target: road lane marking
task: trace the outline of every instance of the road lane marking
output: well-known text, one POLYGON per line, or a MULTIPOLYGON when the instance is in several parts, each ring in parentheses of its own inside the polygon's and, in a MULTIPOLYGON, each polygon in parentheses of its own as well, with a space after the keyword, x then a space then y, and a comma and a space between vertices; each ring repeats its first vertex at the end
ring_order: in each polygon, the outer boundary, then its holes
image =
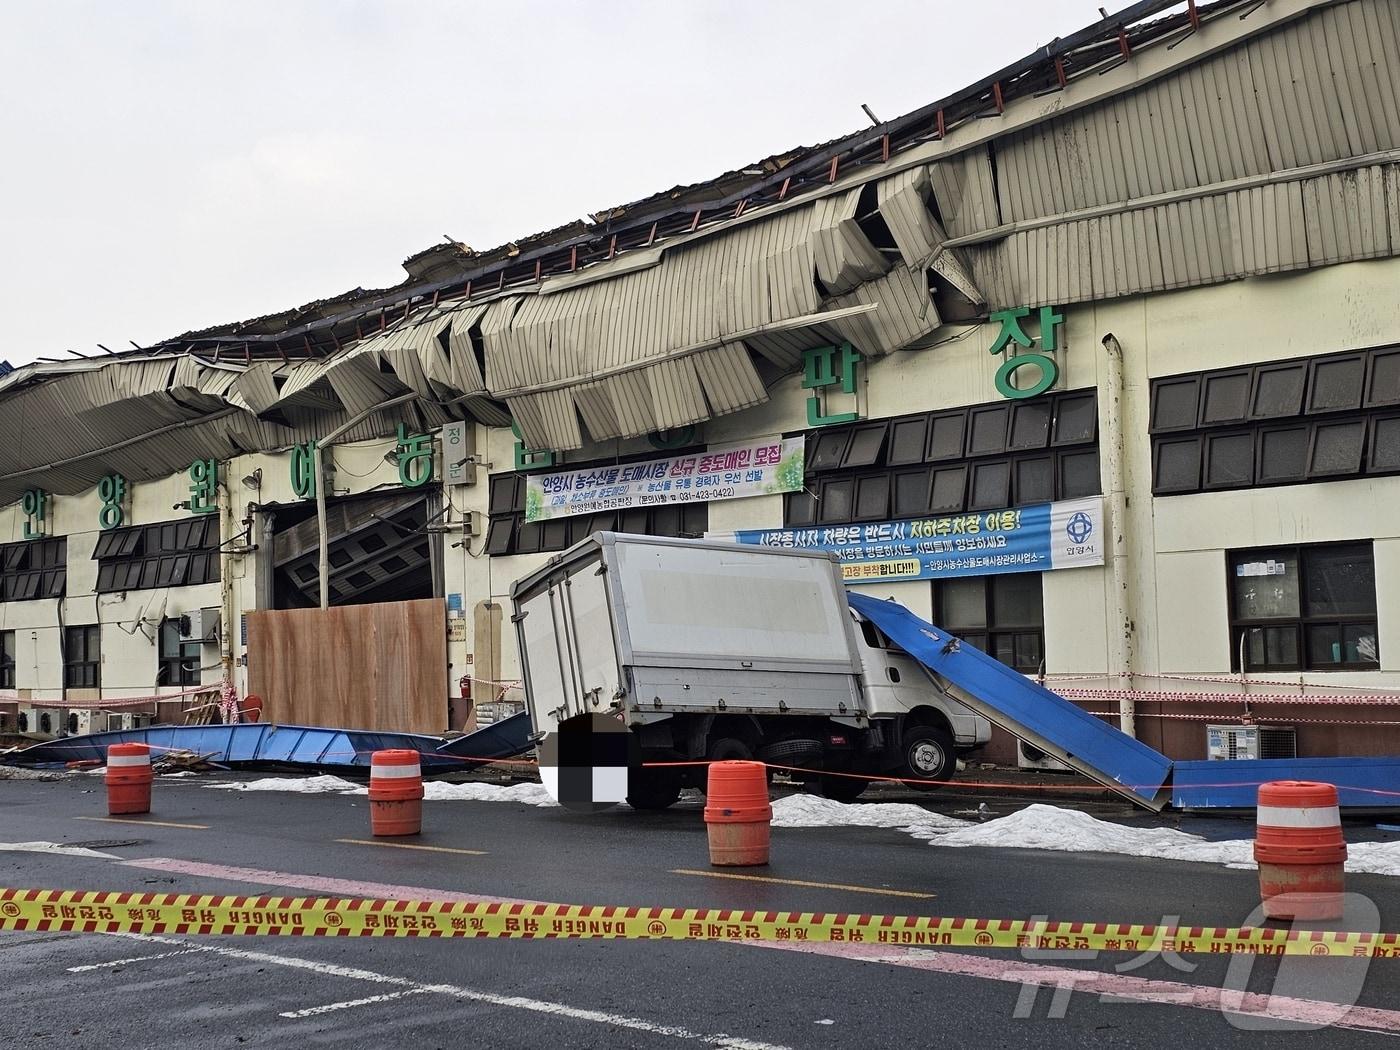
POLYGON ((859 893, 910 898, 933 899, 936 895, 932 893, 885 889, 867 886, 788 879, 773 877, 689 869, 671 869, 670 874, 759 882, 781 885, 811 888, 831 889, 859 893))
POLYGON ((592 1023, 700 1043, 726 1050, 792 1050, 787 1047, 724 1033, 701 1033, 676 1025, 663 1024, 632 1016, 571 1006, 561 1003, 515 995, 506 995, 449 984, 426 984, 407 978, 305 958, 215 945, 194 945, 187 941, 161 936, 119 933, 106 935, 175 946, 241 960, 312 972, 325 976, 343 978, 496 1006, 592 1023))
POLYGON ((123 966, 141 962, 160 960, 177 956, 187 955, 197 952, 199 948, 190 948, 150 955, 125 958, 102 963, 80 965, 66 968, 67 973, 81 973, 105 969, 116 966, 123 966))
POLYGON ((338 843, 371 846, 376 846, 453 854, 478 856, 487 855, 486 851, 438 846, 371 840, 366 840, 347 838, 340 838, 333 840, 338 843))
POLYGON ((208 830, 210 826, 201 824, 179 823, 137 818, 86 816, 76 816, 72 819, 89 821, 149 826, 196 830, 208 830))
MULTIPOLYGON (((1239 1013, 1304 1021, 1321 1016, 1337 1017, 1339 1003, 1236 992, 1181 982, 1148 979, 1075 968, 1026 963, 1019 960, 886 945, 811 942, 735 941, 736 946, 783 950, 939 972, 1023 985, 1029 973, 1038 974, 1044 984, 1067 986, 1082 992, 1100 992, 1154 1004, 1239 1013), (1182 995, 1186 989, 1193 994, 1188 1002, 1182 995)), ((295 889, 325 894, 413 900, 424 899, 530 904, 542 903, 533 900, 243 868, 164 858, 117 860, 118 865, 295 889)), ((1388 1034, 1400 1033, 1400 1011, 1355 1005, 1331 1025, 1388 1034)), ((166 943, 185 945, 189 942, 151 938, 166 943)), ((117 934, 141 939, 145 935, 117 934)))
POLYGON ((312 876, 169 858, 156 857, 116 861, 119 865, 178 874, 299 889, 330 896, 400 899, 431 899, 449 901, 513 904, 520 902, 519 898, 496 896, 443 889, 381 883, 324 876, 312 876))
POLYGON ((1033 963, 1011 958, 996 958, 934 950, 847 943, 742 942, 779 950, 838 957, 863 962, 897 966, 1016 984, 1094 994, 1110 999, 1190 1008, 1291 1021, 1316 1026, 1342 1027, 1386 1034, 1400 1033, 1400 1011, 1275 995, 1242 992, 1210 986, 1033 963))
POLYGON ((424 994, 429 990, 425 988, 411 988, 393 992, 351 1000, 341 1001, 293 1011, 282 1012, 278 1016, 290 1019, 299 1019, 362 1006, 387 1002, 414 995, 424 994))
POLYGON ((85 857, 100 859, 119 859, 117 855, 84 847, 70 846, 64 844, 41 841, 32 841, 28 842, 0 842, 0 851, 11 852, 28 852, 61 856, 85 857))

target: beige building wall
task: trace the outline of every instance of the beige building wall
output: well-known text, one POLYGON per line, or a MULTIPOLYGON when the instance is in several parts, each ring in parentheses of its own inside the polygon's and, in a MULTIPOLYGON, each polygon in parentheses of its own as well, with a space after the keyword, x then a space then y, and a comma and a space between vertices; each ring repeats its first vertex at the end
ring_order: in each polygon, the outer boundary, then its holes
MULTIPOLYGON (((1169 675, 1220 675, 1230 667, 1225 551, 1274 544, 1375 538, 1382 671, 1290 675, 1289 679, 1334 685, 1397 685, 1400 655, 1400 477, 1152 498, 1147 384, 1156 376, 1386 344, 1400 339, 1400 259, 1362 263, 1065 309, 1060 389, 1099 388, 1101 446, 1106 425, 1108 364, 1102 341, 1111 333, 1122 345, 1125 363, 1121 421, 1128 506, 1120 528, 1128 545, 1135 681, 1145 689, 1169 675)), ((97 496, 92 492, 52 498, 51 532, 69 537, 68 597, 62 602, 0 603, 0 630, 16 630, 19 693, 56 696, 62 685, 57 642, 58 623, 102 623, 104 696, 153 693, 156 653, 153 628, 162 616, 221 604, 219 585, 96 596, 97 496)), ((471 673, 492 691, 521 677, 508 604, 511 583, 545 563, 547 554, 487 558, 483 553, 489 517, 489 476, 513 468, 514 438, 507 429, 476 426, 476 484, 444 487, 450 523, 474 519, 476 535, 444 534, 444 592, 462 595, 465 637, 448 642, 449 683, 471 673), (474 636, 483 602, 502 606, 498 636, 474 636)), ((896 353, 863 366, 855 404, 867 418, 996 401, 995 325, 944 327, 926 349, 896 353)), ((1109 567, 1052 571, 1043 575, 1047 672, 1052 675, 1091 675, 1116 684, 1110 605, 1114 585, 1109 567)), ((805 431, 805 391, 796 375, 775 382, 767 404, 701 425, 698 438, 709 446, 805 431)), ((243 456, 221 467, 236 531, 252 504, 291 503, 289 453, 243 456), (258 488, 242 480, 262 470, 258 488)), ((398 487, 396 469, 382 458, 394 443, 388 439, 334 448, 334 492, 356 494, 398 487)), ((272 553, 261 549, 228 559, 236 683, 245 690, 238 618, 256 605, 257 566, 272 553)), ((782 497, 767 496, 710 504, 709 529, 714 532, 782 526, 782 497)), ((140 524, 182 517, 171 505, 189 497, 185 475, 131 485, 130 522, 140 524)), ((927 581, 862 587, 865 592, 895 598, 925 617, 932 614, 932 588, 927 581)), ((567 456, 562 465, 647 451, 645 440, 589 447, 567 456)), ((15 504, 0 509, 0 543, 21 538, 23 514, 15 504)), ((205 646, 205 683, 218 682, 218 647, 205 646)), ((263 540, 254 515, 251 544, 263 540)))

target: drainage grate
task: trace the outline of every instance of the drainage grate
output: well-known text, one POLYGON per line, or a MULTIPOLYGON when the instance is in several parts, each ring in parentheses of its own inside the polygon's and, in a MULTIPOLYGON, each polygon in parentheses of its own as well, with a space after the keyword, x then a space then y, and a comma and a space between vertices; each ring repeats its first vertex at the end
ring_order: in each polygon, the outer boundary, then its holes
POLYGON ((129 839, 106 839, 104 840, 94 840, 71 842, 64 843, 64 845, 70 847, 94 849, 104 849, 144 845, 149 840, 129 839))

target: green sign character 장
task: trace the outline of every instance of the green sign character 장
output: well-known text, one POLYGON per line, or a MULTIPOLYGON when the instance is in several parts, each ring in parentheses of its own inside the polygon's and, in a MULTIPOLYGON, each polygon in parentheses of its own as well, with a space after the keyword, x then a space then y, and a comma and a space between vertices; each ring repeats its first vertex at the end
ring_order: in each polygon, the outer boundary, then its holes
POLYGON ((853 395, 856 390, 856 369, 861 357, 848 341, 839 346, 826 346, 809 349, 803 352, 804 371, 801 388, 814 390, 807 402, 807 420, 810 427, 821 427, 854 421, 860 418, 858 412, 824 414, 821 391, 838 384, 844 393, 853 395))
MULTIPOLYGON (((1039 309, 1041 352, 1008 356, 995 375, 996 390, 1004 397, 1012 399, 1024 399, 1034 397, 1050 389, 1058 379, 1058 366, 1050 354, 1057 349, 1056 329, 1064 320, 1064 315, 1055 312, 1055 307, 1045 306, 1039 309), (1019 388, 1011 382, 1016 372, 1029 366, 1039 370, 1039 379, 1028 387, 1019 388)), ((1013 342, 1024 348, 1034 347, 1034 341, 1022 330, 1021 321, 1030 314, 1030 307, 1020 307, 991 313, 988 320, 1000 322, 1001 328, 997 338, 989 352, 995 354, 1003 352, 1013 342)))

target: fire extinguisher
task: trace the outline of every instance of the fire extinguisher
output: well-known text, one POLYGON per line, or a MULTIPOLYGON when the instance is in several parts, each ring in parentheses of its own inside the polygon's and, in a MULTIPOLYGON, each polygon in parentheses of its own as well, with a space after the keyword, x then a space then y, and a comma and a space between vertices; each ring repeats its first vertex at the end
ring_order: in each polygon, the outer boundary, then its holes
POLYGON ((470 700, 472 695, 472 675, 466 674, 460 678, 459 684, 460 694, 463 699, 470 700))

